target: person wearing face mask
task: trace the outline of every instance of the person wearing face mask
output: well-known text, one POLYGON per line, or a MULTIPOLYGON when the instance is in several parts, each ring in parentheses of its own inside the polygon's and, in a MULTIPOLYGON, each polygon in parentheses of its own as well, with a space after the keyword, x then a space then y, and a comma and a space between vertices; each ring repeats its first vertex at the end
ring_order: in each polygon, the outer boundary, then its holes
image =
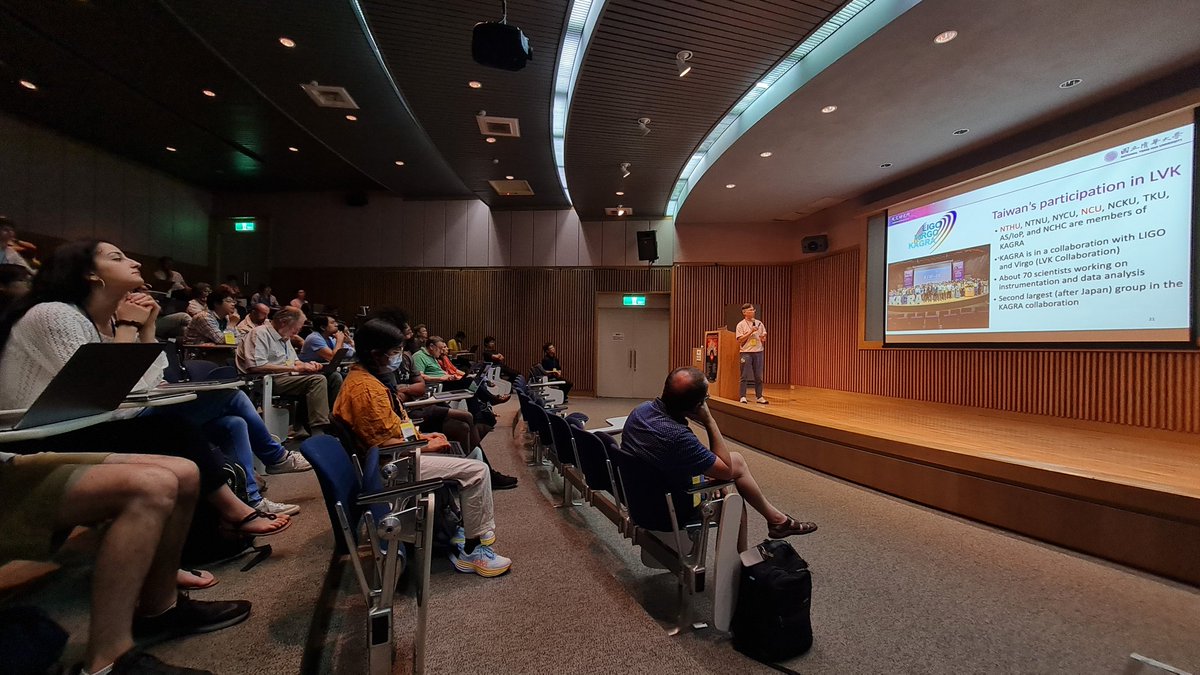
MULTIPOLYGON (((408 415, 397 396, 394 372, 404 363, 403 344, 406 337, 401 329, 383 320, 374 319, 365 323, 356 334, 359 362, 350 369, 332 414, 355 434, 362 447, 384 446, 402 443, 416 436, 408 415)), ((443 434, 429 433, 423 437, 430 442, 421 452, 421 479, 442 478, 458 485, 464 525, 452 542, 455 546, 450 558, 458 571, 488 577, 500 576, 510 569, 512 561, 496 553, 490 546, 496 541, 492 491, 488 467, 482 461, 439 454, 450 448, 449 442, 443 434)))

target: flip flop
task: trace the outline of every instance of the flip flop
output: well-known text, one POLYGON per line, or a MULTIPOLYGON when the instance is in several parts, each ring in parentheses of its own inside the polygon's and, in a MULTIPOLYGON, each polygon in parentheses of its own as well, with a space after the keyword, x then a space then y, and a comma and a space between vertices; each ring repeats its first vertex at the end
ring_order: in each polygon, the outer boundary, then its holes
POLYGON ((177 585, 178 589, 186 591, 192 591, 208 589, 218 584, 219 580, 209 572, 205 570, 191 569, 180 568, 177 574, 177 585), (181 575, 199 580, 185 583, 178 583, 181 575))
POLYGON ((291 525, 291 521, 286 522, 283 527, 267 532, 255 532, 244 529, 246 525, 257 519, 261 518, 274 521, 278 519, 277 515, 260 511, 255 511, 236 524, 226 523, 226 529, 238 534, 259 537, 273 536, 287 530, 291 525))

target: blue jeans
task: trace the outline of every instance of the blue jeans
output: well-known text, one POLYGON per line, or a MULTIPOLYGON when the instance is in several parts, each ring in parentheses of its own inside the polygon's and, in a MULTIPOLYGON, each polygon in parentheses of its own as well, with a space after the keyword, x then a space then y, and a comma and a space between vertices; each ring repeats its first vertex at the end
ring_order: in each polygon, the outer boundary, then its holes
POLYGON ((262 498, 255 476, 253 458, 255 454, 267 465, 277 464, 285 459, 287 452, 272 436, 247 395, 240 390, 218 390, 198 393, 195 401, 158 408, 149 408, 144 411, 144 415, 168 412, 186 417, 201 427, 209 441, 220 446, 225 455, 240 464, 247 474, 248 499, 251 504, 257 504, 262 498))

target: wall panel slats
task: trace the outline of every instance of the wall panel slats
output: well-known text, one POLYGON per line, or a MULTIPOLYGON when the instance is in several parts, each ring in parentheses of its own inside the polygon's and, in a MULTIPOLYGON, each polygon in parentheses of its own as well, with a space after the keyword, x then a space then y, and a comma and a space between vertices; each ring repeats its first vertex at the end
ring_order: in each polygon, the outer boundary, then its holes
MULTIPOLYGON (((1200 434, 1200 352, 950 349, 858 349, 859 250, 853 250, 793 265, 790 276, 793 308, 791 382, 802 385, 953 404, 1200 434)), ((711 269, 677 267, 674 292, 678 303, 701 302, 717 279, 692 270, 711 269)), ((676 339, 696 343, 695 331, 680 324, 676 339)))
POLYGON ((432 332, 448 339, 458 330, 466 331, 469 344, 478 344, 486 334, 496 336, 499 348, 511 366, 523 372, 540 359, 544 342, 555 341, 565 372, 580 393, 595 391, 595 297, 597 292, 671 292, 671 270, 664 268, 643 269, 555 268, 509 268, 489 269, 327 268, 316 271, 306 268, 275 268, 272 278, 277 288, 305 287, 311 301, 339 308, 343 318, 356 314, 359 306, 404 308, 413 324, 426 323, 432 332))

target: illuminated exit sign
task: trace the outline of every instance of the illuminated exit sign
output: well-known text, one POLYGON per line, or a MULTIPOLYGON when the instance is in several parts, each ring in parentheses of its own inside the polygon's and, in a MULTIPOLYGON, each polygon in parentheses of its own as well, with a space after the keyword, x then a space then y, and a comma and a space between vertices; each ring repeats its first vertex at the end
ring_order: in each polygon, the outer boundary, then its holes
POLYGON ((234 232, 256 232, 256 222, 253 220, 239 220, 234 222, 234 232))
POLYGON ((627 295, 623 297, 623 306, 646 306, 646 296, 633 296, 627 295))

